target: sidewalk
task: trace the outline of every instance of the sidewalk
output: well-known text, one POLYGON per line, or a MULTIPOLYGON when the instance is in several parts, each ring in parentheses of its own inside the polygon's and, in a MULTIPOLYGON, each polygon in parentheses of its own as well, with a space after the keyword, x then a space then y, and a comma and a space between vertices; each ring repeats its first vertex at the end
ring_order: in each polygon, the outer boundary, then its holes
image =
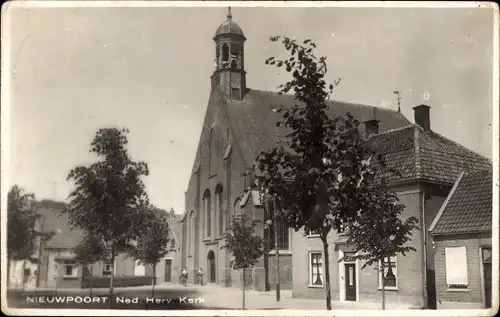
MULTIPOLYGON (((274 291, 266 292, 260 292, 252 290, 245 290, 245 307, 247 310, 264 309, 278 309, 315 310, 325 310, 326 306, 326 299, 292 298, 292 290, 282 290, 281 295, 280 302, 276 302, 276 294, 274 291)), ((241 289, 237 288, 224 287, 216 285, 207 285, 203 286, 198 286, 197 290, 205 299, 207 306, 225 309, 241 309, 243 295, 241 289)), ((332 300, 332 310, 377 310, 381 309, 381 303, 377 302, 360 302, 344 301, 344 302, 332 300)), ((390 303, 386 303, 386 310, 401 310, 418 309, 420 308, 406 305, 390 303)))

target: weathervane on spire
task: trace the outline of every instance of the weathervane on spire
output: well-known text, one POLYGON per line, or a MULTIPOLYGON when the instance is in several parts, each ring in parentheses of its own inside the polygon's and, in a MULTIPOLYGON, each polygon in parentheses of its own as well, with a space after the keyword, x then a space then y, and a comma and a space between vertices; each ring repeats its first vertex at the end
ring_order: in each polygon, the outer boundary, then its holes
POLYGON ((231 7, 228 7, 227 19, 232 19, 231 7))
POLYGON ((394 92, 393 90, 393 94, 397 95, 398 108, 398 112, 401 112, 400 104, 401 102, 401 92, 399 90, 395 90, 394 92))

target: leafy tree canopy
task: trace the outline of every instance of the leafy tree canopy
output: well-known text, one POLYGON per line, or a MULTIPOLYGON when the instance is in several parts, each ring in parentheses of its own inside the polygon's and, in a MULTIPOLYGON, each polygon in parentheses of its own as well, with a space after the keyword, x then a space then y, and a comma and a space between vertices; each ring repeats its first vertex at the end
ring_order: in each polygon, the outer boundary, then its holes
POLYGON ((126 147, 128 143, 127 137, 128 129, 104 128, 97 131, 91 144, 90 152, 97 156, 98 161, 88 166, 78 166, 70 171, 67 179, 74 182, 76 187, 69 197, 70 201, 68 211, 70 215, 70 224, 74 227, 78 227, 99 238, 112 244, 113 248, 120 249, 126 249, 132 240, 137 240, 141 235, 141 225, 143 221, 143 207, 150 203, 141 177, 149 174, 147 163, 140 161, 132 161, 126 147))
POLYGON ((129 254, 143 264, 156 264, 170 252, 175 252, 171 243, 172 237, 168 222, 169 216, 166 212, 153 206, 151 206, 145 210, 145 219, 143 223, 144 227, 143 234, 137 240, 130 249, 129 254))
POLYGON ((400 204, 397 194, 388 189, 385 182, 373 188, 369 195, 371 201, 370 208, 366 209, 356 221, 352 223, 346 228, 347 242, 355 245, 358 255, 353 258, 365 260, 362 266, 362 269, 373 264, 401 253, 403 256, 410 251, 417 251, 414 247, 408 245, 414 230, 418 230, 418 219, 412 216, 403 220, 404 205, 400 204))
POLYGON ((41 216, 36 212, 35 207, 36 203, 34 194, 25 192, 26 191, 15 184, 8 193, 8 205, 7 228, 8 232, 7 237, 7 246, 8 258, 14 260, 29 260, 33 262, 38 260, 33 256, 37 249, 37 242, 40 238, 44 240, 48 240, 53 236, 54 232, 43 232, 38 229, 37 222, 41 216))
POLYGON ((270 37, 273 42, 281 41, 290 56, 282 60, 271 57, 265 63, 281 67, 292 74, 292 79, 280 87, 283 94, 292 90, 297 103, 290 108, 278 108, 278 112, 282 113, 282 119, 276 123, 289 133, 273 148, 260 154, 254 167, 254 176, 263 188, 276 198, 279 210, 285 211, 281 214, 295 230, 304 229, 305 233, 319 233, 326 242, 326 237, 331 229, 341 230, 342 224, 352 222, 366 207, 368 194, 376 173, 376 166, 383 166, 382 157, 370 148, 358 128, 360 123, 348 113, 341 117, 331 118, 328 113, 328 106, 325 101, 333 94, 334 84, 327 85, 325 78, 327 72, 326 57, 317 58, 312 51, 316 46, 309 38, 301 43, 286 37, 270 37))
POLYGON ((230 251, 234 257, 230 262, 231 267, 236 270, 245 269, 253 267, 264 253, 264 240, 259 236, 255 235, 255 229, 258 224, 258 221, 253 221, 245 214, 240 214, 233 218, 230 225, 223 234, 225 245, 220 248, 222 249, 226 249, 230 251))

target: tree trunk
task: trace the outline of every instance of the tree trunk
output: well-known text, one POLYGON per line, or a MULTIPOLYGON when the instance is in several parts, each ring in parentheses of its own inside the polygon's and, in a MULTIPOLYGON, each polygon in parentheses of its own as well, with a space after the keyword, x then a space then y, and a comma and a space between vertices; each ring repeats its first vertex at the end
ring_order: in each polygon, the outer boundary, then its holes
POLYGON ((26 264, 26 260, 23 260, 22 267, 22 290, 25 291, 25 287, 26 281, 25 282, 26 277, 25 274, 26 264))
POLYGON ((385 287, 384 274, 384 270, 385 262, 383 258, 381 261, 381 273, 382 279, 381 277, 382 285, 382 310, 385 310, 385 287))
POLYGON ((326 303, 326 307, 327 311, 332 309, 331 304, 331 294, 330 277, 329 256, 328 244, 327 240, 327 236, 322 234, 321 238, 323 245, 324 260, 325 266, 324 270, 325 274, 325 283, 326 303))
POLYGON ((108 294, 109 300, 109 307, 111 310, 112 306, 113 289, 115 270, 115 247, 113 244, 111 252, 111 272, 110 281, 109 296, 108 294))
POLYGON ((153 270, 152 287, 152 296, 154 299, 155 291, 155 287, 156 273, 156 269, 157 263, 154 263, 153 266, 153 270))
POLYGON ((242 301, 242 309, 245 310, 245 281, 246 281, 245 276, 245 268, 243 268, 243 275, 242 282, 243 280, 242 291, 243 296, 242 301))
POLYGON ((93 264, 91 264, 90 267, 90 274, 89 283, 90 293, 90 297, 92 297, 92 288, 93 284, 92 286, 93 274, 93 264))

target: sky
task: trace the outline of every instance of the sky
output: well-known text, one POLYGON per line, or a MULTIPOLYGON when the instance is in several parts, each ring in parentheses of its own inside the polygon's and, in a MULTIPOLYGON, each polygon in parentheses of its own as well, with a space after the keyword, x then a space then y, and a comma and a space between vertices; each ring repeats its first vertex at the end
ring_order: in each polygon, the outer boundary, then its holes
MULTIPOLYGON (((217 28, 225 19, 227 7, 183 7, 27 8, 12 6, 10 12, 10 61, 11 69, 9 91, 9 105, 9 131, 2 125, 2 134, 9 133, 9 144, 8 185, 18 184, 41 199, 65 200, 74 185, 66 180, 69 170, 78 165, 91 163, 94 158, 89 152, 90 143, 96 131, 104 127, 129 127, 129 150, 133 159, 147 161, 151 174, 144 179, 151 202, 160 208, 184 213, 184 195, 189 179, 210 92, 210 76, 214 68, 215 47, 212 39, 217 28)), ((401 91, 401 107, 403 114, 413 121, 413 107, 423 103, 431 106, 431 129, 487 157, 492 158, 493 10, 484 8, 446 9, 424 8, 244 8, 232 6, 233 19, 242 27, 246 37, 245 58, 248 88, 276 91, 278 85, 288 80, 287 74, 263 64, 268 56, 283 56, 284 48, 268 40, 271 35, 286 35, 300 40, 311 38, 317 45, 317 56, 327 56, 329 82, 342 78, 333 99, 397 109, 395 90, 401 91)))

